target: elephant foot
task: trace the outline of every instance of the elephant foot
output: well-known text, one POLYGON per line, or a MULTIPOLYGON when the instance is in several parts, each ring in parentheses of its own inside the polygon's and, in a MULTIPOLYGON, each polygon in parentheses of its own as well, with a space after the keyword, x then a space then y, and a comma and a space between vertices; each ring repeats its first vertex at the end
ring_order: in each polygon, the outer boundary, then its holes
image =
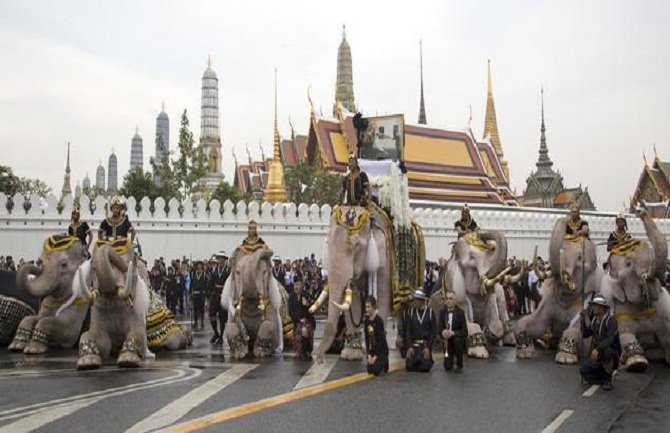
POLYGON ((82 356, 78 359, 77 366, 77 370, 90 370, 99 368, 102 364, 102 360, 100 355, 96 355, 90 354, 92 355, 86 355, 82 356))
POLYGON ((240 334, 232 338, 228 338, 228 342, 230 349, 230 355, 231 359, 237 360, 242 359, 246 357, 248 352, 248 346, 247 342, 240 334))
POLYGON ((503 339, 502 341, 504 346, 516 346, 517 343, 512 324, 510 321, 506 321, 505 323, 504 321, 504 334, 503 339))
POLYGON ((483 332, 477 332, 473 334, 468 336, 467 341, 467 356, 478 359, 489 359, 489 353, 486 347, 486 338, 483 332))
POLYGON ((9 350, 13 352, 22 352, 25 348, 27 344, 26 342, 22 341, 17 341, 15 338, 8 347, 8 351, 9 350))
POLYGON ((362 360, 364 356, 362 349, 346 348, 344 348, 340 354, 340 358, 346 360, 362 360))
POLYGON ((637 340, 634 340, 624 346, 623 350, 622 359, 625 363, 626 370, 630 372, 644 372, 648 366, 648 361, 645 355, 644 350, 641 345, 637 340))
POLYGON ((120 353, 117 359, 117 365, 122 368, 135 368, 140 366, 144 351, 142 345, 138 342, 136 338, 130 337, 125 340, 120 353))
POLYGON ((117 365, 122 368, 136 368, 140 366, 141 362, 141 359, 136 352, 124 351, 126 352, 121 352, 117 360, 117 365))
POLYGON ((272 340, 270 339, 257 338, 254 346, 253 353, 254 357, 259 357, 259 358, 271 356, 272 352, 272 340))
POLYGON ((361 333, 357 332, 354 332, 345 336, 345 342, 344 347, 340 354, 340 359, 351 360, 360 360, 364 357, 362 340, 361 333))
POLYGON ((563 336, 559 342, 557 352, 555 356, 555 362, 559 364, 566 365, 572 365, 576 364, 578 360, 577 351, 577 345, 575 339, 568 337, 563 336))
POLYGON ((648 365, 648 360, 642 355, 633 355, 626 360, 625 367, 628 372, 635 372, 639 373, 643 372, 647 369, 648 365))
POLYGON ((525 331, 519 332, 519 334, 515 336, 516 344, 516 357, 520 359, 527 359, 534 358, 537 354, 532 338, 525 331))
POLYGON ((532 347, 519 348, 517 347, 516 353, 516 357, 519 359, 531 359, 535 357, 537 353, 533 345, 532 347))
POLYGON ((578 359, 577 355, 575 354, 560 351, 556 353, 555 360, 556 363, 564 365, 573 365, 577 363, 578 359))
POLYGON ((29 355, 38 355, 46 353, 48 350, 48 346, 41 342, 35 340, 31 340, 25 347, 23 350, 23 353, 29 355))
POLYGON ((100 367, 102 363, 102 359, 100 351, 95 341, 93 340, 80 340, 79 347, 79 358, 77 364, 77 370, 85 370, 96 369, 100 367))
POLYGON ((19 352, 23 351, 29 342, 31 338, 32 330, 23 328, 18 328, 16 332, 13 340, 8 347, 9 350, 15 352, 19 352))

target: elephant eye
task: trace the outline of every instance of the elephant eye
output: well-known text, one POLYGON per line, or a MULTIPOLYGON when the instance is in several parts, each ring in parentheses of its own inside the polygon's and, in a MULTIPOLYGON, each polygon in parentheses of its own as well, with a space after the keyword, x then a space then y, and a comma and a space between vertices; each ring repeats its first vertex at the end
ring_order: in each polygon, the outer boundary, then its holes
POLYGON ((60 267, 64 269, 67 268, 68 264, 66 261, 64 261, 60 263, 60 267))
POLYGON ((626 266, 628 267, 632 266, 632 262, 631 260, 627 260, 626 262, 626 266))

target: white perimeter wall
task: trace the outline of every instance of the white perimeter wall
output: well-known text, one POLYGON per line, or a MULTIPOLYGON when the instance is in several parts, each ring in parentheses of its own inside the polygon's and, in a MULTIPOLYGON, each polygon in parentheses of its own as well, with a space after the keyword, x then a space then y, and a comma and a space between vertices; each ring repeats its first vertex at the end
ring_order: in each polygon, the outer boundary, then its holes
MULTIPOLYGON (((162 256, 168 259, 180 257, 204 258, 219 250, 230 252, 239 244, 245 235, 247 222, 251 219, 258 221, 260 234, 282 258, 298 258, 314 253, 320 259, 330 219, 331 207, 301 204, 272 204, 253 202, 249 204, 211 201, 209 211, 204 201, 182 203, 183 214, 179 213, 180 203, 173 198, 168 204, 168 212, 164 212, 165 202, 161 197, 153 202, 154 212, 150 212, 151 202, 146 196, 140 202, 140 212, 135 211, 137 201, 132 197, 127 200, 128 214, 137 231, 144 257, 149 260, 162 256)), ((57 199, 52 195, 44 199, 33 197, 28 202, 20 195, 13 197, 14 207, 11 213, 6 210, 7 197, 0 193, 0 255, 11 255, 15 258, 33 259, 39 256, 45 238, 53 234, 67 231, 72 205, 71 197, 65 198, 63 211, 59 214, 56 209, 57 199)), ((567 213, 558 210, 473 205, 471 213, 481 228, 504 231, 507 235, 510 257, 531 258, 535 244, 539 244, 539 254, 546 258, 550 234, 556 220, 567 213)), ((456 204, 441 204, 431 208, 415 207, 412 212, 424 229, 427 259, 432 260, 450 255, 450 243, 457 239, 452 225, 460 216, 460 206, 456 204)), ((613 228, 615 213, 583 212, 582 216, 589 222, 591 237, 596 243, 604 243, 613 228)), ((90 213, 88 198, 82 197, 82 218, 96 229, 104 217, 106 199, 98 196, 92 204, 94 211, 90 213)), ((635 237, 646 237, 641 222, 633 216, 628 216, 629 229, 635 237)), ((658 227, 668 236, 670 232, 670 220, 657 220, 658 227)), ((605 246, 598 247, 599 262, 606 259, 605 246)))

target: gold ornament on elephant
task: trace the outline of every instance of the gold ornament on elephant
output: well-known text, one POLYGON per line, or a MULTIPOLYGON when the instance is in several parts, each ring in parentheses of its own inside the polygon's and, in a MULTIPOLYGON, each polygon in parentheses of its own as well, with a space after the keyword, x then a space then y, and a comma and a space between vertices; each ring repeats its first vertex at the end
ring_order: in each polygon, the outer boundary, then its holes
POLYGON ((346 229, 348 235, 346 244, 348 253, 351 253, 352 249, 351 236, 361 233, 369 223, 370 217, 369 211, 365 208, 353 206, 336 206, 333 213, 333 218, 338 225, 346 229))

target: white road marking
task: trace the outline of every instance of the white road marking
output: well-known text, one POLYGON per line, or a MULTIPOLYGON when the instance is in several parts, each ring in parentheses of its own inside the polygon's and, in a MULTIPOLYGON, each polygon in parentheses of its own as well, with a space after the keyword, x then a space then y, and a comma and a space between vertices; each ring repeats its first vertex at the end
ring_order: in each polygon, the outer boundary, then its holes
POLYGON ((322 383, 326 380, 331 371, 338 359, 338 356, 325 356, 323 363, 314 362, 310 368, 302 377, 298 383, 293 389, 296 390, 322 383))
POLYGON ((139 422, 126 431, 126 433, 138 433, 150 431, 165 427, 176 422, 184 416, 190 411, 220 391, 238 380, 247 373, 257 367, 259 364, 237 364, 213 379, 194 389, 178 399, 173 401, 147 418, 139 422))
POLYGON ((544 430, 543 428, 542 433, 555 433, 559 428, 562 424, 566 420, 573 414, 574 410, 564 409, 544 430))
POLYGON ((584 397, 590 397, 601 387, 598 385, 592 385, 581 395, 584 397))
POLYGON ((169 369, 176 373, 168 377, 99 391, 62 398, 8 410, 0 412, 0 421, 19 418, 19 420, 4 426, 0 429, 0 433, 18 433, 29 432, 61 418, 90 405, 107 398, 127 394, 132 392, 190 380, 201 375, 202 371, 198 369, 184 368, 182 369, 169 369))

